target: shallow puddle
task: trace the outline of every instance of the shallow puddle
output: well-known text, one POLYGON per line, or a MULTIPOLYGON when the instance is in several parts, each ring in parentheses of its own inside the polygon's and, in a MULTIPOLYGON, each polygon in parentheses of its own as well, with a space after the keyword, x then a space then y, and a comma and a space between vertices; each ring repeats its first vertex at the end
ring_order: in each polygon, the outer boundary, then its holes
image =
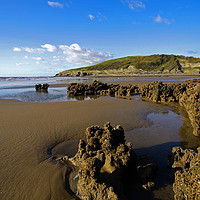
MULTIPOLYGON (((178 146, 182 145, 184 147, 193 146, 195 149, 200 143, 200 139, 192 135, 192 130, 189 119, 185 118, 182 112, 177 113, 174 111, 170 110, 165 112, 151 113, 147 115, 147 119, 151 125, 146 128, 139 128, 128 131, 125 131, 126 141, 128 142, 132 142, 134 151, 139 155, 149 155, 158 162, 159 169, 158 170, 158 185, 157 189, 152 192, 147 192, 140 189, 142 188, 131 184, 128 186, 130 193, 128 199, 134 199, 138 200, 145 199, 153 199, 172 200, 173 198, 172 181, 171 172, 168 166, 168 155, 171 150, 174 146, 178 146), (190 130, 191 134, 186 135, 190 130), (188 131, 184 134, 186 129, 188 131)), ((64 142, 56 146, 52 151, 52 155, 59 157, 65 155, 74 156, 77 150, 78 146, 78 140, 64 142)), ((127 180, 127 182, 131 182, 131 180, 127 180)))
POLYGON ((93 100, 97 98, 98 97, 94 95, 92 96, 82 96, 70 97, 67 95, 67 91, 66 87, 58 87, 52 88, 52 87, 48 89, 48 92, 37 92, 36 93, 35 88, 28 88, 8 89, 0 90, 0 98, 3 99, 12 99, 21 101, 26 102, 60 102, 69 101, 88 100, 93 100))
POLYGON ((168 155, 172 148, 176 146, 181 146, 184 148, 197 148, 200 144, 200 138, 195 137, 192 133, 192 128, 189 119, 185 117, 183 111, 178 113, 169 110, 168 112, 156 113, 152 113, 147 115, 147 119, 151 121, 152 125, 147 128, 141 128, 132 130, 126 133, 126 140, 133 143, 133 147, 135 151, 138 155, 144 154, 149 155, 158 162, 159 169, 158 170, 158 188, 151 193, 138 191, 138 188, 133 189, 133 193, 131 197, 134 197, 134 199, 157 199, 168 200, 173 199, 172 180, 171 170, 168 167, 168 155))

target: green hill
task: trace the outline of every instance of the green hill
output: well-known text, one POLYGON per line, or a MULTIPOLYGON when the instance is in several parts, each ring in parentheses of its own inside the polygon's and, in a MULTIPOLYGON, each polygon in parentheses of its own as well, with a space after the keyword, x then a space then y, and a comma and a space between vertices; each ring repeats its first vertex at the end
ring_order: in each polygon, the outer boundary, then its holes
POLYGON ((167 55, 153 55, 149 56, 131 56, 105 61, 101 63, 94 65, 86 67, 75 69, 63 71, 55 76, 75 76, 73 75, 79 76, 78 72, 83 75, 87 74, 98 75, 124 75, 147 74, 199 74, 200 70, 200 58, 188 57, 183 56, 167 55))

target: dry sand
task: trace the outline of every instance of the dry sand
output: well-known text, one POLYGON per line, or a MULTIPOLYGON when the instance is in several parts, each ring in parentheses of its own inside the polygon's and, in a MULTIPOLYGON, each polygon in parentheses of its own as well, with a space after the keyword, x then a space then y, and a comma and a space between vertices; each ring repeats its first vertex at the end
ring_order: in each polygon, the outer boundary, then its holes
POLYGON ((136 128, 148 127, 150 123, 146 118, 148 113, 168 110, 168 107, 163 106, 146 102, 103 97, 96 100, 71 102, 51 103, 27 103, 9 100, 0 100, 0 136, 1 140, 0 145, 0 178, 0 199, 6 200, 13 199, 70 199, 70 197, 64 188, 63 179, 64 167, 58 164, 54 164, 49 158, 46 150, 52 145, 67 140, 84 138, 85 129, 89 126, 96 124, 103 126, 105 122, 109 121, 114 125, 121 124, 125 129, 125 131, 130 131, 136 128))

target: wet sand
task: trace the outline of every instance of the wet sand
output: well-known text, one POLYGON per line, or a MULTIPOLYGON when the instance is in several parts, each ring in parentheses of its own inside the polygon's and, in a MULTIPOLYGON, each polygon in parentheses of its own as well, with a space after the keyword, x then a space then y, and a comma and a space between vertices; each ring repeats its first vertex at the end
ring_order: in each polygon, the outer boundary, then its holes
MULTIPOLYGON (((167 121, 169 127, 171 123, 171 132, 166 133, 162 128, 162 122, 157 121, 150 116, 154 113, 167 113, 172 107, 141 101, 123 99, 106 97, 102 97, 95 100, 85 101, 74 101, 46 103, 30 103, 11 100, 0 100, 0 153, 0 178, 0 199, 4 200, 17 199, 31 199, 35 200, 42 199, 42 200, 49 199, 73 199, 66 190, 64 184, 64 174, 66 169, 63 165, 53 162, 48 153, 47 149, 65 141, 79 139, 85 137, 85 130, 88 126, 97 125, 101 126, 109 120, 113 126, 120 124, 125 130, 127 142, 131 141, 137 153, 141 154, 148 153, 154 156, 162 158, 168 154, 168 151, 170 147, 180 145, 181 139, 178 135, 179 129, 182 124, 173 124, 172 121, 167 121), (158 152, 164 148, 164 154, 158 152)), ((164 177, 163 187, 156 191, 152 195, 159 199, 172 199, 173 194, 167 177, 164 177)), ((161 167, 167 162, 166 157, 164 162, 161 161, 161 167)), ((136 199, 142 199, 139 192, 136 199)))
MULTIPOLYGON (((96 124, 102 126, 105 122, 110 121, 114 126, 119 124, 124 127, 126 132, 139 128, 143 128, 151 126, 151 121, 146 117, 149 113, 169 110, 169 107, 151 103, 140 101, 102 97, 96 100, 90 101, 65 102, 59 103, 27 103, 9 100, 0 100, 0 135, 1 139, 0 150, 1 153, 0 158, 0 199, 71 199, 64 187, 63 180, 65 168, 59 164, 54 164, 47 153, 47 149, 53 145, 68 140, 84 138, 85 129, 89 126, 96 124)), ((160 144, 159 137, 156 143, 160 144)))

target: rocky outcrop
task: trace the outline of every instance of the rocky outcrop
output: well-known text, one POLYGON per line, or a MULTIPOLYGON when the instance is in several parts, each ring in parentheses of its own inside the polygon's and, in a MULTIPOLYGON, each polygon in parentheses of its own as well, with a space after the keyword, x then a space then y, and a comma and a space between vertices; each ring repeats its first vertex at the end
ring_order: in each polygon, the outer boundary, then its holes
POLYGON ((130 96, 134 94, 139 92, 139 87, 130 85, 130 84, 126 86, 121 86, 118 84, 109 84, 100 82, 95 80, 93 83, 89 84, 73 83, 69 84, 67 88, 68 92, 68 95, 77 96, 86 95, 111 95, 121 97, 126 96, 130 96))
POLYGON ((173 168, 174 172, 175 180, 173 185, 173 189, 175 194, 174 196, 175 200, 184 200, 186 199, 191 200, 195 200, 200 198, 200 147, 195 151, 191 149, 188 149, 184 150, 180 147, 174 147, 169 155, 169 163, 172 168, 173 168))
MULTIPOLYGON (((108 122, 103 129, 98 126, 93 126, 86 129, 87 145, 84 140, 80 140, 78 151, 75 157, 69 159, 72 163, 72 164, 78 168, 77 175, 78 178, 76 190, 74 191, 79 198, 84 199, 118 199, 118 195, 114 191, 113 187, 100 180, 104 180, 104 174, 123 173, 121 169, 127 167, 129 162, 134 158, 134 153, 132 150, 132 143, 125 144, 124 129, 120 126, 113 128, 108 122)), ((120 187, 117 188, 120 189, 120 187)))
POLYGON ((180 96, 179 100, 179 104, 185 108, 187 112, 193 128, 193 134, 196 136, 200 136, 200 80, 193 80, 191 81, 187 81, 185 82, 186 86, 186 91, 180 96))
POLYGON ((135 180, 140 180, 141 186, 147 190, 153 189, 155 185, 154 181, 156 177, 157 163, 147 156, 136 156, 136 155, 132 148, 132 144, 130 143, 125 144, 125 139, 124 130, 119 124, 114 129, 109 122, 104 125, 104 129, 98 126, 92 126, 86 129, 86 136, 87 142, 80 140, 77 153, 74 157, 70 158, 66 156, 61 159, 66 162, 70 162, 74 169, 69 176, 68 184, 73 192, 78 198, 91 200, 94 199, 126 199, 124 192, 124 188, 122 179, 127 176, 128 169, 131 171, 128 175, 127 179, 135 180), (132 177, 131 173, 135 174, 132 177))
POLYGON ((36 91, 39 92, 48 92, 48 87, 50 86, 46 83, 47 84, 36 84, 35 87, 36 91))
POLYGON ((141 88, 141 96, 146 99, 154 102, 167 103, 171 102, 175 102, 179 103, 180 106, 183 106, 188 114, 190 120, 193 128, 193 134, 196 136, 200 136, 200 79, 192 79, 194 80, 190 80, 183 82, 185 83, 165 84, 160 81, 154 82, 150 84, 147 84, 141 88))
POLYGON ((90 73, 82 71, 63 71, 65 72, 61 72, 55 75, 57 77, 79 77, 90 76, 93 74, 91 73, 90 73))

